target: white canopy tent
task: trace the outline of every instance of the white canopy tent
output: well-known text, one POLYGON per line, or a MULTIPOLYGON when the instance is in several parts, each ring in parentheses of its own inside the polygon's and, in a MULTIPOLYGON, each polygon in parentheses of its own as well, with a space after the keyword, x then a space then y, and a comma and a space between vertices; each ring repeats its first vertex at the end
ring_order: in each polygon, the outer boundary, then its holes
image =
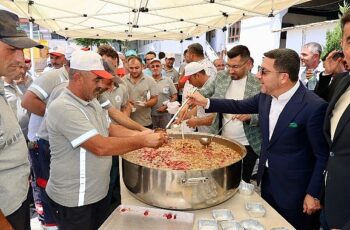
POLYGON ((210 30, 217 29, 221 29, 226 25, 240 20, 244 18, 259 16, 272 16, 276 14, 280 11, 293 5, 302 3, 309 0, 54 0, 0 0, 1 4, 13 11, 22 17, 28 18, 40 25, 67 38, 90 38, 107 39, 130 40, 181 40, 189 37, 198 36, 210 30))

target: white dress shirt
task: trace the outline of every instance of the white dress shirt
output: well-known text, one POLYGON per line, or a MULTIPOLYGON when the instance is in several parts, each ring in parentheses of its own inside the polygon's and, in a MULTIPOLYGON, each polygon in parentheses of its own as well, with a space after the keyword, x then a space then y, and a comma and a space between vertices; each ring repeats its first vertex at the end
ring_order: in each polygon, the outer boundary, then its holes
POLYGON ((348 87, 348 88, 342 95, 338 100, 334 107, 333 111, 332 112, 332 116, 330 122, 331 140, 333 140, 336 129, 337 126, 341 117, 348 106, 349 106, 350 102, 350 87, 348 87))
POLYGON ((297 90, 300 84, 300 83, 298 80, 297 83, 290 89, 284 93, 282 94, 277 98, 272 96, 272 100, 270 109, 269 118, 269 140, 270 140, 274 131, 276 124, 281 113, 286 105, 297 90))
MULTIPOLYGON (((284 108, 291 98, 295 93, 299 87, 301 82, 297 81, 297 83, 290 89, 284 93, 282 94, 277 98, 272 96, 272 100, 270 109, 269 118, 269 140, 270 140, 274 131, 275 127, 280 115, 284 108)), ((268 167, 268 158, 264 166, 268 167)))

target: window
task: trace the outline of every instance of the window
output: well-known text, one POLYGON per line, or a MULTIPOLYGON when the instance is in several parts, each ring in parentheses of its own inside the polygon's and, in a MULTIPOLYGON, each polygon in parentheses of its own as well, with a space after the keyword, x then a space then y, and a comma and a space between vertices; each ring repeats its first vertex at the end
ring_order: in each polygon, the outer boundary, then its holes
POLYGON ((228 42, 229 43, 239 42, 240 38, 241 24, 240 20, 239 22, 237 22, 229 27, 228 42))

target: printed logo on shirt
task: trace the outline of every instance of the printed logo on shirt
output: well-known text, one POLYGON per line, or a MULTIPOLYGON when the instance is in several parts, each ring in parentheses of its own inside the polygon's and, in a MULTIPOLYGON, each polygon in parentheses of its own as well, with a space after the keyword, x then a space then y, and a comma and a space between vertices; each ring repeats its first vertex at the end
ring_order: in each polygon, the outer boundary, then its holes
POLYGON ((116 102, 119 103, 121 102, 121 98, 120 95, 117 95, 115 98, 116 102))
POLYGON ((163 92, 164 94, 168 94, 170 91, 169 87, 165 87, 167 88, 163 88, 163 92))

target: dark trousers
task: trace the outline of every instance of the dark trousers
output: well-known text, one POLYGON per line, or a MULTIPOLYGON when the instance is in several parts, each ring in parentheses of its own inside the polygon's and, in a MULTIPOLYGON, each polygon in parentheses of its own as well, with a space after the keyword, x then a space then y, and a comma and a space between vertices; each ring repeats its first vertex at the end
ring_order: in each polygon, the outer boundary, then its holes
POLYGON ((107 210, 109 205, 107 195, 105 198, 95 203, 78 207, 68 207, 58 204, 49 198, 49 202, 52 208, 55 212, 55 218, 58 225, 59 229, 66 230, 82 230, 80 229, 89 230, 94 230, 99 228, 107 218, 107 210))
POLYGON ((32 154, 33 162, 32 166, 36 180, 37 188, 39 192, 39 196, 42 208, 44 226, 57 226, 55 221, 53 212, 49 204, 48 197, 45 190, 47 182, 49 178, 50 168, 50 159, 51 157, 50 152, 50 148, 49 142, 43 139, 39 139, 37 142, 37 150, 32 154))
POLYGON ((19 209, 18 209, 13 213, 10 215, 6 216, 7 221, 10 223, 14 230, 30 230, 30 215, 29 202, 28 197, 22 204, 19 209))
POLYGON ((317 213, 310 215, 303 213, 303 205, 302 207, 303 202, 301 200, 301 206, 296 209, 287 209, 280 207, 274 198, 270 182, 270 178, 274 176, 269 174, 268 168, 265 168, 264 173, 261 184, 261 195, 264 200, 268 202, 270 206, 271 206, 283 217, 292 225, 298 230, 319 230, 320 225, 319 222, 319 213, 317 213))
POLYGON ((32 188, 32 194, 36 211, 38 215, 38 219, 43 223, 44 223, 44 216, 39 186, 37 184, 37 179, 36 173, 37 175, 37 169, 39 166, 39 160, 38 156, 39 152, 39 148, 37 142, 32 142, 28 145, 29 153, 29 159, 31 167, 31 179, 30 183, 32 188))
POLYGON ((245 146, 247 153, 244 159, 243 160, 243 171, 242 178, 245 182, 250 183, 250 181, 255 164, 258 157, 258 156, 251 147, 252 146, 245 146))
POLYGON ((119 157, 117 156, 113 156, 112 159, 112 165, 110 175, 110 182, 107 197, 109 205, 108 212, 108 217, 121 203, 120 184, 119 164, 119 157))

